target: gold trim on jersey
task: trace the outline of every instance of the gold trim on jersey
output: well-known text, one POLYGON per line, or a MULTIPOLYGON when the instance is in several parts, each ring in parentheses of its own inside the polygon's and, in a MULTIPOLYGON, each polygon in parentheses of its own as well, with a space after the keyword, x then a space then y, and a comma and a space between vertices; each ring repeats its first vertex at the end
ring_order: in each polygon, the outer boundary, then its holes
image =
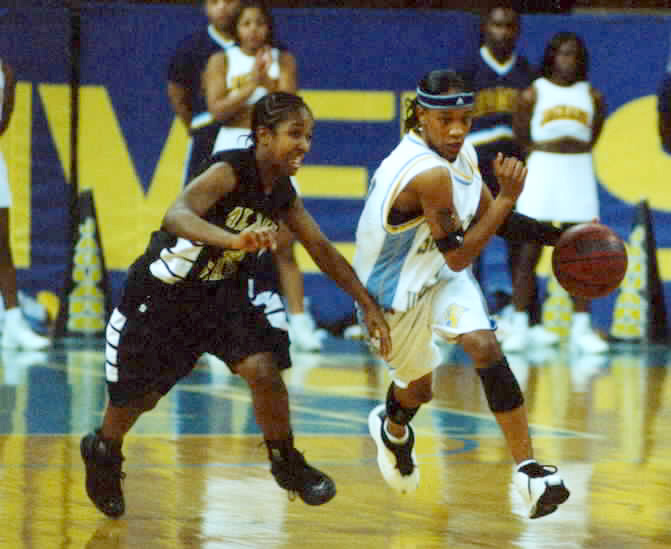
POLYGON ((460 150, 460 155, 464 158, 471 170, 470 175, 465 173, 456 166, 456 163, 450 163, 456 174, 463 179, 467 181, 468 184, 472 184, 475 177, 476 170, 479 173, 477 162, 473 162, 469 155, 463 152, 463 144, 461 152, 460 150))

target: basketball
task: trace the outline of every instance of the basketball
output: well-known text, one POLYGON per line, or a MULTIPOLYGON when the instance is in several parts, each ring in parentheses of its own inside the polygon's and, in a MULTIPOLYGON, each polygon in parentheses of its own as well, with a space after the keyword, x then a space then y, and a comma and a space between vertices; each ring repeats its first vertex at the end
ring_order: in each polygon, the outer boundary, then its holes
POLYGON ((601 223, 584 223, 571 227, 563 232, 554 248, 552 256, 552 269, 560 285, 572 296, 587 298, 598 298, 608 295, 620 285, 626 273, 628 261, 624 243, 614 231, 601 223))

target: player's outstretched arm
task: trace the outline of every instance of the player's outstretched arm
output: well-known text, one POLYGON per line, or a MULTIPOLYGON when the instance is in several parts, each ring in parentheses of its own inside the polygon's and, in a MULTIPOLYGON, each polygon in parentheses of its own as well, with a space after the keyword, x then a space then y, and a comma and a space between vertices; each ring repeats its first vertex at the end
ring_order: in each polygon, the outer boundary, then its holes
POLYGON ((229 193, 236 186, 236 177, 231 166, 225 163, 218 163, 211 166, 188 185, 170 206, 163 219, 162 228, 171 233, 190 240, 227 249, 238 249, 248 251, 256 251, 260 249, 276 249, 277 230, 270 228, 251 228, 235 234, 207 221, 204 217, 207 211, 219 200, 229 193))
POLYGON ((379 349, 382 356, 387 356, 391 351, 391 344, 390 331, 382 310, 360 281, 350 264, 330 242, 325 236, 312 216, 305 209, 301 200, 298 196, 288 212, 286 221, 289 227, 308 252, 319 268, 331 278, 358 303, 361 308, 368 331, 371 337, 379 341, 379 349))

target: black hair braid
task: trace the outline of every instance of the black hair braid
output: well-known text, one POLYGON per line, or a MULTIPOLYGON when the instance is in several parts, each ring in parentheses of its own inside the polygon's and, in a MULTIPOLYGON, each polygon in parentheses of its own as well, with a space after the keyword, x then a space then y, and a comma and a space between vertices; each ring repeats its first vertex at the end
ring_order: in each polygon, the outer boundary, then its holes
POLYGON ((264 96, 256 102, 253 109, 251 126, 253 143, 257 143, 257 131, 259 127, 265 127, 273 131, 276 126, 287 119, 289 114, 297 112, 304 108, 311 115, 313 114, 307 105, 301 97, 287 92, 274 92, 264 96))

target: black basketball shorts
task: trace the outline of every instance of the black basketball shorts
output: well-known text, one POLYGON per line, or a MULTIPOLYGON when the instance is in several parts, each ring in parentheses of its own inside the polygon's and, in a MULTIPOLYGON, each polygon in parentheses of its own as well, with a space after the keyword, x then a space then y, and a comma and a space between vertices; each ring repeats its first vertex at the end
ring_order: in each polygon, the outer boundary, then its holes
POLYGON ((247 293, 238 289, 222 292, 202 293, 195 298, 147 296, 139 302, 123 299, 118 308, 114 309, 106 328, 105 372, 111 404, 122 407, 131 401, 154 391, 165 394, 182 378, 191 372, 202 353, 212 353, 225 362, 234 374, 237 364, 252 355, 264 352, 273 353, 278 369, 291 367, 286 317, 279 294, 270 292, 254 296, 253 302, 247 293))

